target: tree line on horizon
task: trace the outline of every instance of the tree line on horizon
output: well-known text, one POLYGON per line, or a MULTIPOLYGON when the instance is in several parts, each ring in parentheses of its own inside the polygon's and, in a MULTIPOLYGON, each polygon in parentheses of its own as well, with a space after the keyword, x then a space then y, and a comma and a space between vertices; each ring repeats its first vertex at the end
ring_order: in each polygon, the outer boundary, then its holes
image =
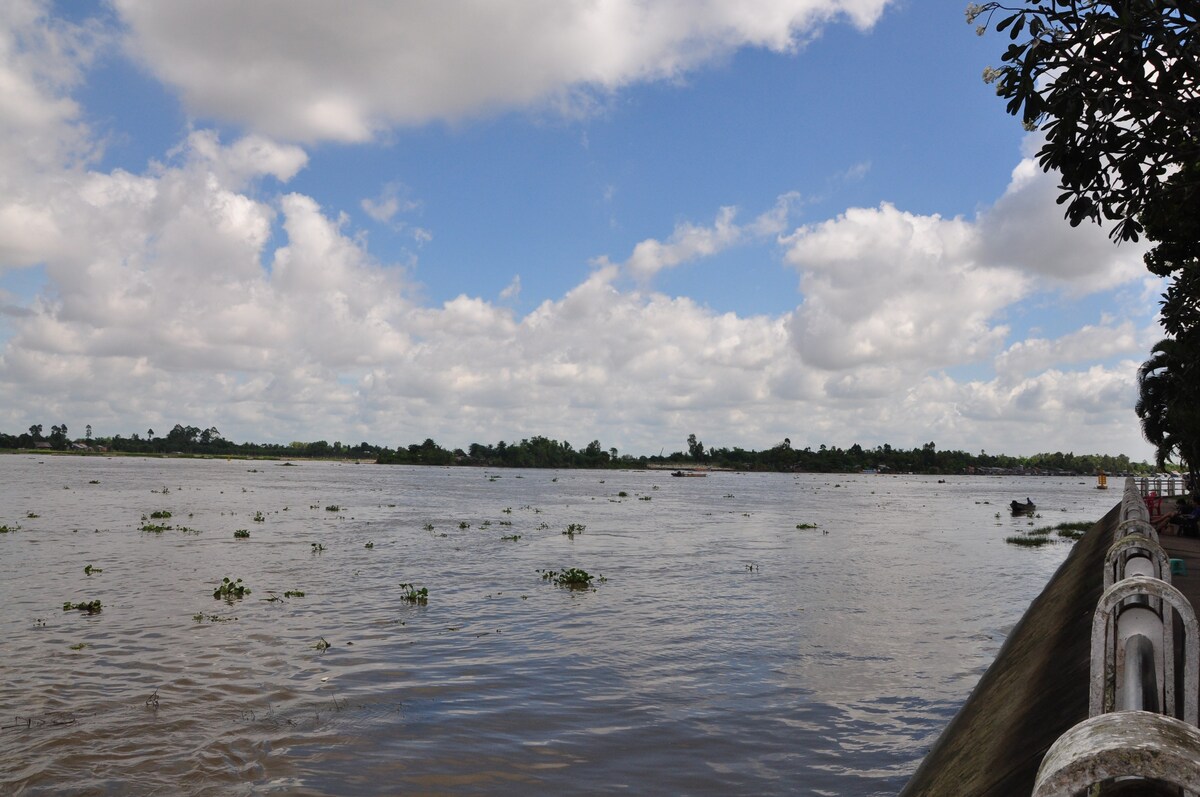
POLYGON ((0 449, 110 452, 124 454, 374 460, 380 464, 511 468, 594 469, 700 466, 749 471, 845 473, 872 470, 907 473, 950 474, 997 471, 1088 474, 1151 473, 1151 465, 1132 461, 1125 455, 1041 453, 1025 457, 938 449, 933 441, 911 449, 893 448, 889 443, 866 449, 857 443, 845 449, 834 446, 794 448, 789 438, 763 451, 735 447, 707 448, 692 434, 687 439, 686 450, 651 456, 622 454, 615 448, 604 448, 597 439, 578 450, 571 443, 536 435, 513 443, 471 444, 466 450, 444 448, 429 437, 421 443, 393 448, 363 442, 352 446, 340 442, 238 443, 225 439, 216 428, 175 425, 166 435, 156 436, 152 428, 141 434, 94 437, 88 424, 84 438, 71 438, 66 424, 53 425, 48 436, 39 423, 17 436, 0 432, 0 449))

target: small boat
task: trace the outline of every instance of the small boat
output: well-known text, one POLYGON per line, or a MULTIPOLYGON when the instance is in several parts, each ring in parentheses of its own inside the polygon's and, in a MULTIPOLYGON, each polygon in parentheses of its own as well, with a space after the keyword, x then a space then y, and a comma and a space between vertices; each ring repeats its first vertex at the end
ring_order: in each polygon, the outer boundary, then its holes
POLYGON ((1036 509, 1036 505, 1028 497, 1024 503, 1015 500, 1010 502, 1012 515, 1033 514, 1036 509))
POLYGON ((705 477, 707 474, 703 472, 677 470, 669 474, 674 477, 705 477))

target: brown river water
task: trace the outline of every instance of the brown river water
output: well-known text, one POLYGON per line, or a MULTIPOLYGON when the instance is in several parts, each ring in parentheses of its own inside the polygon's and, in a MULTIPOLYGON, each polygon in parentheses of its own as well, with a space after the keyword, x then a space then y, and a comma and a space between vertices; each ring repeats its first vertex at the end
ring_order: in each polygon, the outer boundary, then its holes
POLYGON ((1031 521, 1008 517, 1007 501, 1030 496, 1039 506, 1038 525, 1100 518, 1119 497, 1082 478, 952 477, 719 473, 683 480, 661 472, 508 470, 139 458, 0 456, 0 640, 0 795, 328 795, 585 793, 895 795, 990 662, 1008 631, 1066 555, 1069 543, 1027 550, 1003 542, 1031 521), (603 576, 590 591, 545 582, 538 571, 572 567, 603 576), (211 596, 223 577, 242 580, 252 593, 229 603, 211 596), (101 612, 63 611, 63 602, 102 601, 101 612), (427 605, 408 603, 404 583, 428 589, 427 605))

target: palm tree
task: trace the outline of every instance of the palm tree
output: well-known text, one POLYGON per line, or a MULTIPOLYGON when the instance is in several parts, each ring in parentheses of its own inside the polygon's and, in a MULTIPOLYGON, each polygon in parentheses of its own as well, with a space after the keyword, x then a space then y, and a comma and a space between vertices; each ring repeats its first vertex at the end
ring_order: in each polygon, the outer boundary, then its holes
POLYGON ((1169 459, 1177 457, 1189 474, 1193 486, 1200 461, 1200 367, 1195 348, 1186 339, 1164 338, 1152 348, 1150 358, 1140 366, 1138 374, 1139 397, 1134 409, 1141 420, 1143 435, 1155 447, 1157 464, 1161 469, 1169 459))

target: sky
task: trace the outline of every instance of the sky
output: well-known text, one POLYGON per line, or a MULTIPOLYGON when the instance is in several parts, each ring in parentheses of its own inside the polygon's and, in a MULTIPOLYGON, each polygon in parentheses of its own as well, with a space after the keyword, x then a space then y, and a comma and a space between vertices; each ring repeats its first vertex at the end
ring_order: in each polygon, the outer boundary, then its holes
POLYGON ((1100 226, 1072 228, 1061 216, 1055 178, 1037 168, 1038 133, 1025 131, 980 77, 1007 46, 1006 35, 977 35, 957 5, 906 0, 441 0, 329 2, 322 0, 112 0, 100 3, 6 0, 0 7, 0 431, 67 423, 74 437, 90 424, 96 436, 214 425, 227 439, 270 442, 323 440, 401 446, 431 438, 448 448, 542 436, 639 455, 682 450, 693 432, 708 447, 922 446, 1023 455, 1050 450, 1152 457, 1134 413, 1137 368, 1161 333, 1156 311, 1163 286, 1144 269, 1140 244, 1113 244, 1100 226))

